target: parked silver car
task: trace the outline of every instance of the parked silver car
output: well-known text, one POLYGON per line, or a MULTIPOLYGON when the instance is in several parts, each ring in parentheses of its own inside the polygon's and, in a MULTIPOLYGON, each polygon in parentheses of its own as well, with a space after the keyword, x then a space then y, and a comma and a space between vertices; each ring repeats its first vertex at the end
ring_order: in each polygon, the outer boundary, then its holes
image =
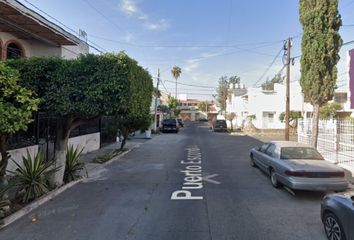
POLYGON ((335 165, 326 161, 316 149, 304 144, 295 142, 279 141, 273 141, 275 142, 264 143, 261 147, 253 148, 250 153, 251 163, 252 166, 256 166, 265 172, 270 175, 271 182, 274 187, 278 188, 284 185, 291 189, 302 190, 325 191, 342 191, 348 188, 348 183, 345 178, 345 174, 343 170, 335 165))
POLYGON ((321 204, 321 217, 328 240, 349 240, 354 239, 354 191, 342 193, 335 194, 331 194, 324 197, 321 204))

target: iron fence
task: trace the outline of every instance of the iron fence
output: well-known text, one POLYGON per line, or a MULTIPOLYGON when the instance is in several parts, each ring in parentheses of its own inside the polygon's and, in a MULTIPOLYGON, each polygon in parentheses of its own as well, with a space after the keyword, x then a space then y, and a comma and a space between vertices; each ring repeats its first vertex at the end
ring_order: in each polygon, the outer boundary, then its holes
MULTIPOLYGON (((354 167, 354 120, 319 120, 319 126, 318 145, 317 147, 326 160, 336 163, 345 165, 352 168, 354 167)), ((312 132, 312 120, 310 119, 299 121, 298 128, 298 141, 306 144, 310 144, 311 140, 312 132)))

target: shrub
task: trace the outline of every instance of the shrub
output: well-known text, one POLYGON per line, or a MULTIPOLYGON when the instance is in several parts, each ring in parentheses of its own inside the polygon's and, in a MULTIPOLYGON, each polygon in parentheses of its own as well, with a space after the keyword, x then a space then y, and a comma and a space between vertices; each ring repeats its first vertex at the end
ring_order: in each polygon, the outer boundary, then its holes
POLYGON ((16 185, 19 189, 19 193, 23 194, 22 201, 24 204, 39 197, 49 191, 49 181, 51 176, 59 169, 54 167, 54 160, 45 161, 43 152, 38 152, 33 159, 27 150, 27 157, 23 157, 22 161, 23 165, 22 167, 18 162, 12 161, 16 164, 17 168, 14 172, 10 171, 9 172, 15 175, 13 179, 16 185))
MULTIPOLYGON (((66 161, 64 177, 64 182, 67 183, 76 180, 80 177, 80 171, 84 169, 85 169, 84 163, 79 162, 79 159, 84 148, 83 147, 80 151, 78 148, 74 148, 71 144, 68 148, 66 155, 66 161)), ((87 175, 87 170, 86 173, 87 175)))

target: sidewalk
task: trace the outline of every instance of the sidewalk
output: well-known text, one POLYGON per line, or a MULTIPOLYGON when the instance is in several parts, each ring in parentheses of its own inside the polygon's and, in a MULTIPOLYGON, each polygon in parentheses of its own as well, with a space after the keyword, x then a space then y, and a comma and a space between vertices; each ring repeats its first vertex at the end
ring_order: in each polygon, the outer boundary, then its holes
MULTIPOLYGON (((81 173, 82 176, 86 177, 86 172, 87 171, 89 177, 99 168, 105 164, 95 163, 93 162, 95 158, 99 157, 97 156, 102 156, 111 152, 117 149, 120 149, 121 143, 122 142, 115 142, 110 144, 109 144, 95 151, 90 152, 86 154, 81 155, 80 160, 80 162, 86 163, 85 164, 86 171, 85 169, 81 173)), ((138 147, 142 144, 149 140, 149 139, 145 138, 145 133, 141 133, 143 134, 138 134, 128 139, 124 147, 125 149, 130 150, 131 150, 138 147)), ((111 158, 113 159, 119 157, 120 155, 116 156, 118 157, 111 158)))

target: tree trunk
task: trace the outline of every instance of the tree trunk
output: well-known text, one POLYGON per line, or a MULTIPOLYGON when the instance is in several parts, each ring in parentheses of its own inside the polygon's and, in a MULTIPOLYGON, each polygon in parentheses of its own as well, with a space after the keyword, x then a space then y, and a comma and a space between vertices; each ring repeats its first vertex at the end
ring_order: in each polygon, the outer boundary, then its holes
MULTIPOLYGON (((8 183, 6 176, 6 171, 8 163, 9 157, 9 155, 7 151, 7 140, 5 135, 0 135, 0 150, 1 154, 0 169, 0 187, 7 187, 8 183)), ((8 199, 8 195, 5 193, 2 198, 2 200, 6 200, 8 199)), ((7 212, 11 210, 9 209, 11 208, 7 207, 3 209, 6 211, 4 212, 7 212)))
POLYGON ((320 105, 318 104, 313 104, 312 124, 312 133, 311 146, 315 148, 317 148, 317 143, 319 131, 318 125, 319 123, 319 115, 320 105))
POLYGON ((123 150, 126 143, 126 139, 128 138, 129 132, 127 129, 122 129, 123 140, 122 141, 121 145, 120 150, 123 150))
POLYGON ((6 182, 6 170, 8 163, 9 155, 7 152, 7 143, 6 136, 4 135, 0 135, 0 150, 1 154, 0 169, 0 186, 6 185, 6 183, 4 184, 2 183, 6 182))
POLYGON ((55 152, 55 166, 58 170, 54 173, 53 179, 53 183, 54 187, 60 187, 63 183, 64 174, 65 170, 66 156, 68 142, 71 130, 72 130, 71 123, 72 125, 73 121, 71 118, 63 117, 59 117, 58 120, 56 133, 55 152))

